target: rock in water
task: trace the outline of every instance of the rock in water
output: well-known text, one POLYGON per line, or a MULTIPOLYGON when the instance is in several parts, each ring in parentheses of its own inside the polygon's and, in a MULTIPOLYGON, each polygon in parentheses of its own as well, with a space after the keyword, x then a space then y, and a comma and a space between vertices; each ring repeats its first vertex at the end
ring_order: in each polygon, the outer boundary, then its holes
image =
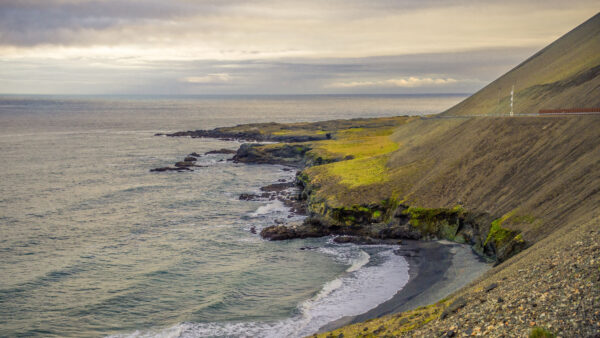
POLYGON ((235 150, 227 149, 221 148, 223 149, 216 150, 212 150, 205 153, 205 155, 216 154, 236 154, 236 152, 235 150))
POLYGON ((178 167, 190 167, 195 166, 195 163, 190 161, 182 161, 175 163, 175 166, 178 167))
POLYGON ((186 167, 158 167, 160 168, 151 169, 150 172, 158 172, 173 171, 177 171, 179 172, 184 171, 188 171, 192 170, 186 167))

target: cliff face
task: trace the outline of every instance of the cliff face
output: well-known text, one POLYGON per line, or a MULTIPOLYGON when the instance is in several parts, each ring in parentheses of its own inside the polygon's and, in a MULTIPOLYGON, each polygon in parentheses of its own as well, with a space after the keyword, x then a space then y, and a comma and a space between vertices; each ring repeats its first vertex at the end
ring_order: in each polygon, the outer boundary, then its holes
POLYGON ((596 107, 600 107, 600 37, 600 13, 563 36, 481 90, 445 112, 444 115, 504 115, 510 113, 510 92, 513 85, 515 89, 515 113, 530 114, 535 114, 541 109, 554 109, 596 107))
MULTIPOLYGON (((499 246, 516 245, 521 241, 533 243, 580 216, 589 213, 599 205, 600 169, 600 117, 596 116, 558 117, 435 118, 416 120, 400 126, 374 149, 379 151, 358 158, 316 166, 304 170, 300 177, 306 188, 305 197, 313 214, 322 218, 325 225, 351 226, 383 223, 403 226, 402 231, 417 231, 417 237, 435 237, 467 242, 477 246, 482 253, 488 244, 488 254, 494 256, 499 246), (442 222, 459 224, 457 229, 451 230, 442 222), (385 146, 390 141, 395 147, 385 146), (458 207, 461 213, 452 213, 458 207), (385 147, 391 151, 380 152, 385 147)), ((318 148, 318 142, 311 147, 318 148)))

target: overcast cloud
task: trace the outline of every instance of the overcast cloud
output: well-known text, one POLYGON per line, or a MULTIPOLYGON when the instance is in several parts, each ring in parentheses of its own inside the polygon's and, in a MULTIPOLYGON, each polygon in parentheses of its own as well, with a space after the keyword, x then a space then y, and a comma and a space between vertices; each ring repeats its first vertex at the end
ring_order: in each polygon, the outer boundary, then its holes
POLYGON ((110 0, 5 0, 0 3, 0 93, 143 94, 295 94, 340 93, 440 93, 473 92, 598 12, 598 1, 477 1, 307 0, 303 1, 289 0, 274 1, 110 0))

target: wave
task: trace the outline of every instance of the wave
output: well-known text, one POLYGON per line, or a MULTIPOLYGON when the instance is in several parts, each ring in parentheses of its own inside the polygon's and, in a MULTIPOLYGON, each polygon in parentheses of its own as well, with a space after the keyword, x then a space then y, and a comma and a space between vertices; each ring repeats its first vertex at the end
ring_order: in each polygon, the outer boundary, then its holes
POLYGON ((370 255, 360 247, 353 245, 334 248, 323 248, 323 252, 335 254, 337 259, 345 260, 350 266, 344 275, 334 280, 327 282, 316 296, 301 303, 298 307, 298 315, 284 320, 272 322, 183 323, 161 330, 138 331, 129 334, 112 336, 137 338, 154 337, 251 337, 259 336, 264 337, 303 337, 318 331, 323 326, 342 317, 359 315, 390 299, 407 283, 409 278, 407 261, 403 257, 395 255, 391 247, 377 248, 378 251, 370 255))
POLYGON ((360 249, 359 256, 352 263, 352 265, 345 271, 348 272, 353 272, 358 270, 368 263, 370 259, 370 255, 364 251, 360 249))
POLYGON ((289 212, 289 208, 284 205, 281 201, 276 199, 272 201, 267 204, 259 207, 256 211, 250 214, 250 216, 255 217, 270 215, 285 215, 289 212))

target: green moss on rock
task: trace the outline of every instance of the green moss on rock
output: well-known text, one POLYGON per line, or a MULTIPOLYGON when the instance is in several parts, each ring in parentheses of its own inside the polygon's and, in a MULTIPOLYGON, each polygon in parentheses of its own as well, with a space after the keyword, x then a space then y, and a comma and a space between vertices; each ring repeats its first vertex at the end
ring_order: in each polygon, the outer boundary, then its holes
POLYGON ((531 331, 529 335, 529 338, 552 338, 556 337, 556 335, 548 330, 544 328, 538 327, 534 327, 531 331))
POLYGON ((492 241, 497 247, 504 245, 508 241, 516 237, 517 233, 513 231, 506 229, 501 226, 501 219, 496 219, 498 220, 493 221, 490 228, 487 238, 484 244, 485 246, 492 241))
MULTIPOLYGON (((433 208, 411 207, 404 210, 404 214, 408 215, 410 225, 418 230, 424 237, 436 237, 454 240, 460 227, 461 219, 464 215, 464 211, 461 206, 453 208, 433 208)), ((464 242, 464 237, 460 239, 464 242)))
MULTIPOLYGON (((354 225, 369 224, 381 222, 385 213, 386 213, 385 206, 379 205, 357 205, 348 207, 332 208, 327 208, 323 203, 323 208, 320 209, 321 212, 326 211, 321 214, 332 219, 336 223, 340 225, 352 226, 354 225)), ((316 211, 317 208, 313 207, 310 210, 316 211)))
POLYGON ((505 223, 514 222, 515 216, 515 211, 512 211, 497 219, 492 222, 487 236, 484 245, 489 251, 494 252, 498 261, 502 261, 519 252, 526 247, 526 243, 519 231, 509 229, 502 226, 505 223))

